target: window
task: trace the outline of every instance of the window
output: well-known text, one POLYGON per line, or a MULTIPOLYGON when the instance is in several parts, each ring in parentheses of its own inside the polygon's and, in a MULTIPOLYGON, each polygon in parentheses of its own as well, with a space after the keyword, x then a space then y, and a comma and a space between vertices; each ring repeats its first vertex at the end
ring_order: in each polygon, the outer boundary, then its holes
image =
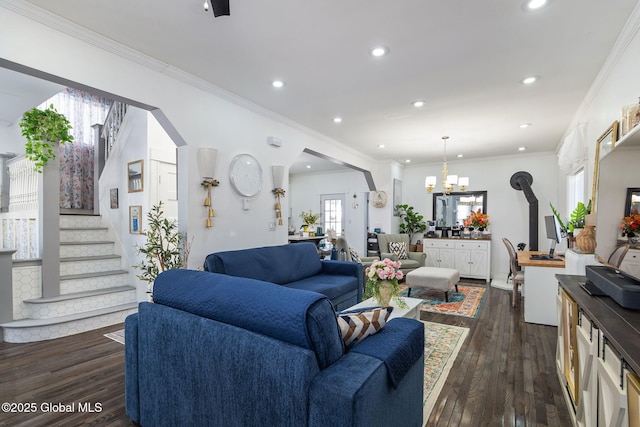
POLYGON ((569 214, 577 206, 578 202, 583 202, 586 206, 585 197, 585 183, 584 178, 585 172, 583 167, 573 174, 568 176, 567 208, 569 214))
POLYGON ((335 194, 331 195, 322 195, 321 199, 322 207, 322 221, 325 233, 327 230, 332 229, 336 231, 336 235, 339 236, 343 235, 344 229, 344 212, 345 198, 344 194, 335 194))

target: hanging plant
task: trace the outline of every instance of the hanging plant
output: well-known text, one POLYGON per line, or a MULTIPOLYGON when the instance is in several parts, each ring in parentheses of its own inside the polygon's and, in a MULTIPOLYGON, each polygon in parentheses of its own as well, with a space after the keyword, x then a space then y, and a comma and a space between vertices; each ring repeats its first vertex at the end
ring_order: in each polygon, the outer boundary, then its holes
POLYGON ((64 144, 73 141, 73 137, 69 132, 72 128, 68 119, 63 115, 57 112, 53 105, 44 110, 34 108, 24 113, 19 124, 22 130, 22 134, 27 140, 25 147, 26 157, 34 162, 36 171, 42 173, 43 168, 47 165, 48 161, 56 157, 55 149, 57 144, 64 144))

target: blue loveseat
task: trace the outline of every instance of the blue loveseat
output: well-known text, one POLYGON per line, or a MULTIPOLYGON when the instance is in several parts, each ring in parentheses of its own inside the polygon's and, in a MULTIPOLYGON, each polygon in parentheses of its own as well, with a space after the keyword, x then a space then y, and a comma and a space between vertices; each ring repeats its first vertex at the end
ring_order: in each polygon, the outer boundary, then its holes
POLYGON ((255 279, 270 282, 287 287, 318 292, 327 296, 331 301, 337 311, 341 311, 362 301, 363 293, 363 266, 359 263, 320 259, 315 244, 306 242, 284 245, 254 248, 214 253, 207 256, 204 265, 205 271, 255 279))
POLYGON ((127 415, 140 426, 243 426, 422 426, 423 371, 424 367, 424 332, 422 323, 412 319, 398 318, 390 320, 379 332, 366 338, 345 353, 332 304, 326 297, 318 293, 288 288, 256 280, 189 270, 172 270, 159 274, 153 292, 154 303, 140 302, 138 313, 128 316, 125 321, 125 394, 127 415))

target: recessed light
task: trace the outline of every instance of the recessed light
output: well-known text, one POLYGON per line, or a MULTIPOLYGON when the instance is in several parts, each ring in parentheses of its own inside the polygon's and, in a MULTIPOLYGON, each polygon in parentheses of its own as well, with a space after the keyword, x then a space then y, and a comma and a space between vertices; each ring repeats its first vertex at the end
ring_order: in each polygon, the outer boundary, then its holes
POLYGON ((531 123, 523 123, 518 126, 521 128, 526 128, 531 126, 531 123))
POLYGON ((520 147, 519 146, 518 151, 525 151, 526 149, 526 147, 520 147))
POLYGON ((538 79, 539 81, 540 77, 536 75, 533 75, 523 78, 521 81, 522 84, 529 85, 535 83, 538 79))
POLYGON ((459 158, 461 158, 465 155, 461 154, 458 154, 457 157, 459 158))
POLYGON ((406 159, 405 162, 405 163, 409 163, 412 161, 410 159, 406 159))
POLYGON ((309 169, 311 168, 311 165, 306 165, 306 168, 309 169))
POLYGON ((425 101, 423 100, 416 100, 412 102, 412 105, 417 108, 422 107, 425 105, 425 101))
POLYGON ((276 88, 282 88, 284 86, 284 82, 281 80, 275 80, 272 82, 272 86, 276 88))
POLYGON ((384 144, 380 144, 379 143, 378 148, 385 148, 385 145, 384 144))
POLYGON ((547 4, 547 0, 528 0, 526 4, 526 7, 531 10, 539 9, 547 4))
POLYGON ((334 117, 333 120, 334 123, 340 123, 342 122, 342 118, 340 117, 334 117))
POLYGON ((375 57, 382 57, 388 55, 389 51, 389 48, 384 46, 379 46, 375 47, 370 50, 370 54, 375 57))

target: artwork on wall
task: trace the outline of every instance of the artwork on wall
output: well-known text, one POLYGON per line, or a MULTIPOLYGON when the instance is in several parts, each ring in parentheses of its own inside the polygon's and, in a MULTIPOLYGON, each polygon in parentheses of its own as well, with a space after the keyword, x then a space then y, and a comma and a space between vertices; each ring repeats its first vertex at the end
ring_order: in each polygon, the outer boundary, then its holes
POLYGON ((395 206, 402 204, 402 181, 394 178, 393 183, 393 215, 395 216, 399 216, 399 213, 395 206))
POLYGON ((115 209, 119 208, 118 193, 118 188, 114 188, 110 189, 110 207, 111 209, 115 209))
POLYGON ((129 232, 132 234, 141 234, 141 216, 142 206, 136 205, 138 206, 129 206, 129 232))
POLYGON ((127 168, 128 190, 129 193, 136 192, 142 192, 144 189, 144 173, 143 160, 137 160, 139 161, 129 162, 127 168))

